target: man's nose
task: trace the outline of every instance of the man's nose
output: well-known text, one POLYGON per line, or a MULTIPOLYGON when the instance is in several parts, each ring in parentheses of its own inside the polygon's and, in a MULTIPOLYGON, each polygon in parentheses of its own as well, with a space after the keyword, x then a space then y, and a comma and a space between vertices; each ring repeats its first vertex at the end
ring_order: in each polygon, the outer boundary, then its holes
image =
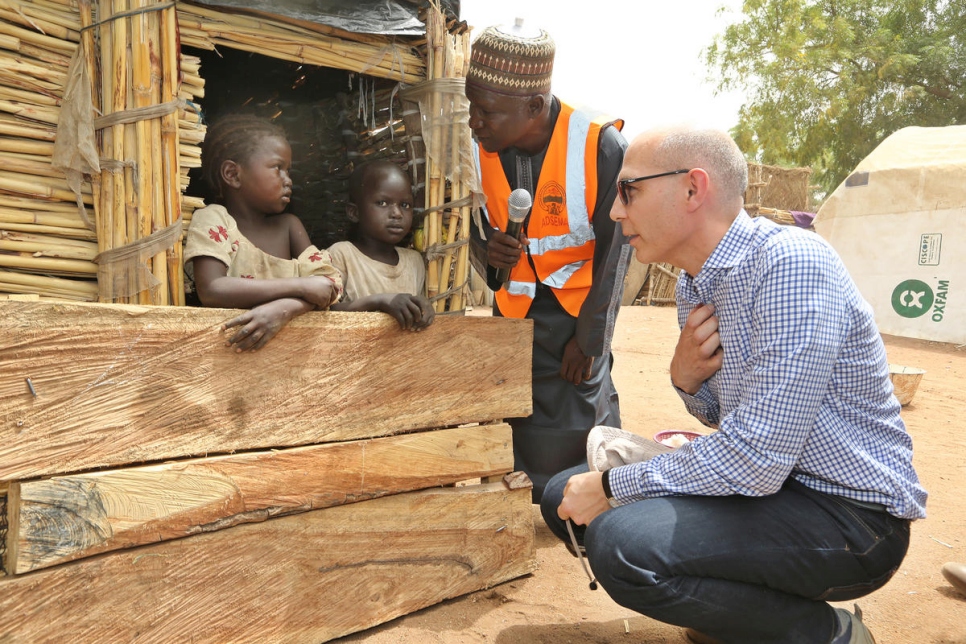
POLYGON ((610 218, 614 221, 619 221, 626 218, 626 211, 624 206, 622 202, 619 198, 615 198, 612 207, 610 211, 610 218))
POLYGON ((482 120, 480 117, 478 112, 471 106, 469 112, 468 124, 471 129, 475 130, 482 126, 482 120))

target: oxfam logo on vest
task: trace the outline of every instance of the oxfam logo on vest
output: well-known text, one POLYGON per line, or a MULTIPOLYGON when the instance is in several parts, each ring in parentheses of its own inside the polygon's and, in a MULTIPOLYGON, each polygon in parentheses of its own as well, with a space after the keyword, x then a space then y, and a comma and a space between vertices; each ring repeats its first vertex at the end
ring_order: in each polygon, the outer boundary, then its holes
POLYGON ((907 318, 915 318, 923 316, 931 310, 934 299, 933 289, 927 284, 919 280, 911 279, 902 282, 895 287, 892 296, 892 307, 898 315, 907 318))

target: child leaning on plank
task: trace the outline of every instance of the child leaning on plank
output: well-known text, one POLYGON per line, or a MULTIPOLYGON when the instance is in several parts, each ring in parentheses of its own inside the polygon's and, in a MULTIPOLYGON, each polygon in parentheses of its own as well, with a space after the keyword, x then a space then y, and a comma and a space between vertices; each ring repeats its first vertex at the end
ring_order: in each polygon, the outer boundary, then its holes
POLYGON ((349 218, 353 223, 351 240, 333 244, 329 249, 333 263, 342 273, 345 285, 345 293, 342 301, 333 306, 333 310, 354 311, 382 311, 396 319, 402 329, 419 331, 431 324, 436 313, 424 294, 426 271, 421 254, 414 250, 397 246, 411 230, 414 200, 409 177, 399 166, 389 161, 373 161, 358 166, 349 178, 349 201, 346 207, 349 218))
POLYGON ((260 349, 291 319, 308 311, 327 308, 339 300, 342 290, 341 274, 331 263, 328 253, 312 245, 302 222, 293 214, 284 212, 291 199, 292 183, 290 176, 291 150, 283 130, 268 121, 249 115, 230 115, 220 120, 209 129, 202 149, 202 173, 215 195, 215 203, 195 212, 187 232, 184 260, 187 274, 194 282, 202 306, 251 309, 225 323, 223 329, 238 328, 226 341, 237 352, 260 349))

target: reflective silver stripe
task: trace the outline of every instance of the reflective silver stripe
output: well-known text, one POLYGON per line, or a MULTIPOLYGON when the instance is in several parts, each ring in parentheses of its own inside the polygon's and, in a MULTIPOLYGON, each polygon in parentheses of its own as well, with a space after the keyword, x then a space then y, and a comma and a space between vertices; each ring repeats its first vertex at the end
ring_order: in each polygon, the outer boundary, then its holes
POLYGON ((558 289, 562 289, 571 276, 587 263, 586 260, 572 263, 565 266, 557 270, 542 281, 545 285, 558 289))
POLYGON ((590 115, 585 112, 575 109, 570 118, 568 132, 568 141, 566 165, 566 193, 568 218, 571 231, 575 232, 583 228, 589 228, 589 215, 586 204, 586 178, 585 157, 587 138, 591 123, 590 115))
POLYGON ((532 282, 527 282, 511 281, 506 283, 505 289, 509 295, 520 295, 525 296, 532 300, 535 298, 536 290, 536 284, 532 282))
POLYGON ((586 176, 585 157, 588 135, 591 124, 591 114, 575 109, 570 118, 568 130, 568 144, 566 162, 566 192, 568 225, 570 230, 569 234, 530 239, 529 251, 531 255, 542 255, 549 252, 558 251, 582 246, 595 238, 586 204, 586 176))
POLYGON ((560 235, 534 239, 530 238, 529 253, 534 256, 558 250, 562 250, 573 247, 579 247, 586 243, 595 239, 595 236, 591 227, 587 226, 565 235, 560 235))

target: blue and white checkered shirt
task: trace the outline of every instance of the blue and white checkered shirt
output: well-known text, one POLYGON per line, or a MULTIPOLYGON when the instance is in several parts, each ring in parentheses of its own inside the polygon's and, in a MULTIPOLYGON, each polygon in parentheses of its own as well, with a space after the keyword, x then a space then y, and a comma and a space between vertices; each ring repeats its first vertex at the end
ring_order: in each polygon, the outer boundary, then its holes
POLYGON ((835 251, 819 235, 759 218, 751 219, 742 211, 695 278, 682 272, 676 295, 681 326, 691 311, 702 303, 714 303, 723 352, 723 366, 693 397, 678 389, 690 413, 718 431, 645 462, 616 468, 608 475, 612 493, 618 503, 668 495, 763 496, 777 492, 789 476, 814 490, 881 505, 898 518, 924 518, 926 495, 913 468, 911 440, 900 417, 900 407, 892 392, 885 350, 871 312, 835 251))

